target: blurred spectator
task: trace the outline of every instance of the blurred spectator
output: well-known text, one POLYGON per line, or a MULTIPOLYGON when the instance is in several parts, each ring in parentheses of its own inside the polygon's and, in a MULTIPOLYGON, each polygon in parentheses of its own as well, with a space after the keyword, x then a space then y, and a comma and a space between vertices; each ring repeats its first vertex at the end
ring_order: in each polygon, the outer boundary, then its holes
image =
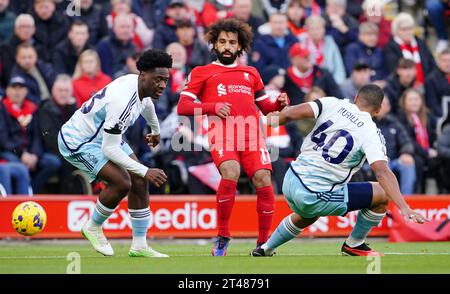
POLYGON ((72 21, 78 20, 83 22, 87 24, 89 29, 89 39, 88 43, 92 46, 94 46, 104 37, 108 35, 108 28, 106 20, 100 8, 94 4, 94 0, 75 0, 79 2, 80 8, 80 14, 78 15, 71 16, 72 21))
POLYGON ((413 194, 416 180, 416 174, 414 158, 414 145, 406 130, 394 115, 390 114, 390 104, 389 99, 385 96, 380 110, 374 120, 384 137, 387 153, 389 160, 389 166, 399 177, 400 189, 403 194, 408 195, 413 194))
POLYGON ((319 16, 322 15, 322 9, 320 5, 314 0, 300 0, 301 4, 305 11, 305 18, 307 18, 313 15, 319 16))
POLYGON ((31 6, 32 8, 33 2, 35 0, 12 0, 14 1, 10 1, 10 10, 16 14, 17 15, 29 12, 30 8, 31 6))
POLYGON ((56 7, 55 0, 35 0, 33 6, 32 15, 35 20, 36 26, 36 32, 34 38, 37 44, 41 45, 44 49, 40 58, 46 62, 51 62, 52 54, 53 50, 59 42, 63 41, 67 36, 69 25, 69 21, 65 14, 62 14, 55 11, 56 7))
POLYGON ((76 99, 77 107, 79 107, 92 96, 92 95, 100 90, 112 81, 110 77, 102 72, 101 68, 100 59, 96 51, 88 49, 81 54, 77 63, 73 77, 73 85, 74 95, 76 99))
POLYGON ((325 15, 326 27, 326 33, 332 36, 338 47, 342 55, 344 55, 346 48, 349 44, 358 41, 358 21, 346 12, 347 4, 347 0, 327 0, 326 3, 325 15))
POLYGON ((26 165, 32 176, 32 187, 34 192, 39 192, 42 187, 46 184, 51 175, 59 169, 61 165, 61 161, 58 157, 48 153, 44 153, 42 149, 42 144, 36 116, 37 105, 27 99, 27 89, 25 85, 26 81, 21 77, 14 75, 6 91, 7 96, 0 102, 0 156, 8 161, 17 162, 21 162, 26 165))
POLYGON ((27 14, 20 14, 16 19, 14 29, 14 34, 8 42, 2 44, 0 48, 0 65, 1 85, 5 87, 8 83, 10 79, 11 75, 12 68, 14 67, 16 58, 16 51, 19 44, 25 43, 33 45, 37 51, 39 56, 42 55, 43 48, 41 46, 37 45, 33 37, 36 31, 35 22, 31 15, 27 14))
POLYGON ((348 74, 350 74, 355 63, 360 62, 367 63, 373 71, 373 74, 371 78, 372 81, 384 80, 386 77, 383 60, 383 53, 381 48, 377 47, 378 33, 379 29, 375 24, 367 22, 360 24, 359 31, 359 41, 352 43, 347 47, 344 60, 346 68, 348 74))
POLYGON ((344 65, 341 54, 334 40, 331 36, 325 35, 325 20, 320 16, 311 16, 306 21, 306 25, 307 33, 300 35, 299 39, 302 46, 308 48, 312 55, 312 59, 315 65, 328 70, 332 75, 337 84, 341 84, 346 78, 346 74, 344 65))
POLYGON ((304 27, 305 19, 306 21, 306 14, 305 10, 302 5, 302 0, 291 0, 289 3, 286 14, 288 18, 288 25, 290 32, 294 35, 298 37, 298 36, 306 31, 304 27))
POLYGON ((437 168, 438 164, 437 159, 438 154, 434 146, 437 138, 436 133, 436 119, 428 114, 423 96, 416 89, 409 89, 405 91, 400 99, 400 107, 399 120, 405 128, 414 144, 416 172, 416 192, 421 193, 425 193, 425 176, 437 178, 437 168))
POLYGON ((331 75, 327 70, 312 64, 309 50, 300 46, 299 44, 295 44, 289 52, 289 54, 292 64, 293 65, 287 69, 286 81, 284 89, 290 98, 292 105, 303 103, 304 101, 305 94, 311 91, 314 86, 321 88, 328 96, 332 96, 342 99, 342 94, 338 86, 331 75))
POLYGON ((286 14, 277 13, 271 14, 269 20, 270 34, 265 35, 261 35, 255 40, 252 55, 252 61, 255 67, 261 72, 266 66, 273 65, 283 68, 287 68, 290 64, 288 52, 292 45, 298 42, 297 38, 288 31, 288 20, 286 14))
POLYGON ((159 119, 163 120, 171 113, 173 108, 178 104, 179 96, 185 85, 187 76, 186 69, 186 62, 187 54, 185 48, 181 44, 177 43, 172 43, 166 48, 166 52, 172 57, 173 61, 168 84, 163 94, 159 99, 156 105, 157 114, 159 119))
MULTIPOLYGON (((167 3, 170 1, 168 0, 132 0, 132 11, 143 19, 147 27, 151 29, 155 29, 159 24, 163 22, 164 17, 167 3)), ((198 1, 194 0, 192 1, 198 1)))
POLYGON ((370 79, 372 74, 372 71, 369 65, 365 63, 355 63, 350 77, 341 84, 340 88, 344 98, 351 100, 349 101, 353 101, 359 89, 366 84, 370 83, 370 79))
POLYGON ((115 17, 114 22, 113 31, 110 36, 102 40, 97 46, 97 51, 99 55, 103 72, 111 77, 114 77, 118 71, 122 70, 126 63, 127 58, 133 55, 136 51, 136 47, 132 41, 134 33, 133 30, 133 20, 131 15, 122 14, 115 17))
POLYGON ((408 59, 400 58, 399 62, 398 62, 396 71, 394 72, 388 77, 384 91, 389 98, 391 107, 391 112, 395 114, 398 113, 398 107, 400 98, 403 94, 405 90, 414 87, 416 76, 416 68, 415 64, 412 60, 408 59))
MULTIPOLYGON (((300 121, 297 121, 297 127, 302 137, 305 138, 313 129, 315 125, 316 120, 314 119, 304 119, 300 121)), ((318 87, 313 87, 305 96, 304 102, 307 103, 326 96, 325 92, 320 88, 318 87)))
POLYGON ((261 19, 252 15, 252 0, 234 0, 233 6, 231 12, 231 13, 233 17, 242 21, 245 22, 251 26, 254 36, 257 37, 258 33, 258 27, 264 23, 265 22, 261 19))
POLYGON ((385 6, 385 2, 378 0, 365 0, 362 6, 363 10, 363 14, 359 17, 360 24, 367 21, 373 23, 377 25, 379 29, 378 35, 377 46, 383 49, 389 41, 391 37, 391 21, 387 19, 384 14, 385 6))
POLYGON ((425 77, 433 71, 435 67, 434 59, 424 41, 414 36, 414 31, 415 23, 414 18, 409 14, 405 13, 401 13, 397 15, 392 23, 392 32, 393 36, 384 49, 384 61, 387 72, 394 72, 398 62, 402 57, 413 60, 416 66, 416 83, 423 86, 425 79, 425 77))
POLYGON ((426 8, 428 12, 428 17, 434 28, 436 32, 438 38, 438 42, 436 48, 436 53, 439 53, 445 49, 449 46, 448 27, 446 26, 446 22, 445 17, 449 18, 445 14, 450 8, 450 2, 447 0, 426 0, 426 8))
POLYGON ((112 8, 111 14, 106 17, 109 29, 112 29, 114 21, 117 16, 121 14, 126 14, 132 17, 133 23, 133 28, 134 34, 132 40, 136 47, 138 52, 144 49, 149 48, 152 42, 154 31, 149 29, 141 17, 131 12, 132 0, 111 0, 111 4, 112 8))
POLYGON ((20 76, 26 81, 26 85, 28 89, 28 94, 27 98, 37 105, 42 101, 50 98, 50 90, 53 84, 55 77, 54 69, 49 65, 40 60, 38 60, 37 53, 33 46, 24 43, 17 47, 16 64, 13 68, 12 72, 12 76, 20 76))
MULTIPOLYGON (((0 186, 2 186, 6 193, 6 195, 14 195, 12 194, 21 195, 29 195, 29 188, 31 184, 27 167, 23 163, 19 162, 10 162, 2 159, 0 155, 0 186)), ((1 190, 0 195, 1 197, 1 190)))
POLYGON ((13 31, 16 15, 12 12, 8 10, 9 0, 0 0, 0 43, 6 42, 7 41, 12 37, 13 33, 13 31))
POLYGON ((234 0, 209 0, 207 1, 203 1, 203 7, 201 13, 199 10, 199 16, 201 20, 201 24, 206 28, 218 20, 228 18, 232 16, 232 12, 231 11, 234 0))
POLYGON ((76 64, 81 53, 91 47, 88 45, 89 33, 88 27, 86 23, 76 20, 71 24, 69 29, 68 38, 58 44, 54 50, 52 59, 54 68, 57 75, 62 73, 72 75, 75 69, 76 64))
POLYGON ((139 74, 136 64, 137 61, 141 55, 142 54, 137 52, 130 56, 126 59, 126 64, 122 70, 118 71, 114 77, 114 79, 115 79, 122 76, 130 74, 139 74))
POLYGON ((176 34, 178 38, 178 42, 183 46, 186 51, 186 74, 189 74, 193 68, 199 65, 203 65, 207 64, 211 62, 211 52, 208 47, 197 38, 196 33, 196 29, 193 23, 189 20, 182 20, 177 23, 177 27, 176 34))
POLYGON ((39 128, 42 139, 45 152, 52 154, 60 158, 62 165, 61 169, 58 171, 59 181, 59 193, 71 193, 68 183, 70 182, 72 170, 74 170, 71 164, 64 160, 60 154, 58 148, 57 139, 58 133, 63 124, 73 115, 77 108, 75 103, 75 99, 72 94, 72 81, 69 75, 58 75, 52 89, 52 98, 42 103, 39 107, 37 114, 38 114, 39 128))
POLYGON ((176 29, 176 23, 180 21, 189 19, 189 11, 187 6, 183 0, 171 0, 167 8, 166 12, 166 16, 163 23, 162 23, 156 28, 154 37, 153 42, 153 48, 156 49, 164 50, 170 43, 177 42, 176 29))
POLYGON ((263 11, 266 17, 266 19, 270 19, 270 17, 274 14, 280 13, 282 14, 286 13, 289 0, 261 0, 263 11))
MULTIPOLYGON (((438 128, 439 135, 437 143, 437 149, 440 161, 441 161, 440 168, 441 172, 443 193, 450 193, 450 181, 447 180, 450 178, 450 115, 448 112, 446 117, 445 117, 441 126, 439 130, 438 128)), ((450 101, 448 101, 447 109, 450 109, 450 101)))
POLYGON ((358 19, 363 12, 362 5, 363 0, 350 0, 352 1, 347 1, 346 10, 346 11, 349 15, 355 19, 358 19))
POLYGON ((433 72, 427 76, 425 84, 426 102, 428 107, 432 112, 435 117, 441 117, 443 108, 442 101, 444 96, 450 96, 450 46, 437 55, 437 66, 433 72))

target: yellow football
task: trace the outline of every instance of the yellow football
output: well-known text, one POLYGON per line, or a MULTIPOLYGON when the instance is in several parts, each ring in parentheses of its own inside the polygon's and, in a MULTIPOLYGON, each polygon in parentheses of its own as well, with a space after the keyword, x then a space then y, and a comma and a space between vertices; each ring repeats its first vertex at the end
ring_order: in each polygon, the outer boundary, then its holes
POLYGON ((46 224, 47 218, 46 213, 42 206, 35 202, 28 201, 22 203, 17 206, 13 212, 12 217, 12 225, 15 231, 22 235, 26 236, 30 236, 35 235, 41 232, 44 228, 46 224))

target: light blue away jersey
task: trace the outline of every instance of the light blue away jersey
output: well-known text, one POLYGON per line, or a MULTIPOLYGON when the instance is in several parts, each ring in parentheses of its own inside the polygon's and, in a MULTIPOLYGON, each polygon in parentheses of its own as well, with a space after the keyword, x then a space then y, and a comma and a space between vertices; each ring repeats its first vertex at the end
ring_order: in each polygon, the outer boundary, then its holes
POLYGON ((138 96, 138 75, 133 74, 129 74, 115 80, 109 84, 85 102, 61 128, 61 133, 67 147, 74 151, 87 142, 101 142, 103 137, 103 129, 115 131, 122 134, 135 122, 140 115, 148 109, 154 109, 153 103, 150 97, 145 98, 141 101, 138 96))
POLYGON ((369 113, 360 111, 356 105, 351 103, 346 99, 338 99, 334 97, 325 97, 310 103, 317 120, 313 129, 303 142, 301 149, 301 153, 296 160, 291 163, 293 169, 307 188, 315 192, 327 192, 340 188, 348 182, 354 173, 360 169, 367 157, 369 164, 381 160, 387 161, 386 150, 384 138, 372 119, 369 113))

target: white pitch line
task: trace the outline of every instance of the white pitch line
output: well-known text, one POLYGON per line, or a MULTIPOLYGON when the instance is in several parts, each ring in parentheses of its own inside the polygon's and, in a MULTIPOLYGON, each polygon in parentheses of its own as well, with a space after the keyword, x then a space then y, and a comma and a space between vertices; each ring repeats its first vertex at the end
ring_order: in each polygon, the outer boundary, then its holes
MULTIPOLYGON (((400 252, 391 252, 387 253, 383 253, 386 255, 413 256, 431 255, 450 256, 450 252, 414 252, 410 253, 400 252)), ((0 257, 0 260, 12 260, 35 259, 66 259, 67 256, 16 256, 8 256, 4 257, 0 257)), ((301 256, 307 257, 309 256, 313 257, 320 256, 341 256, 341 253, 329 254, 316 254, 298 253, 294 253, 284 254, 282 253, 274 256, 274 258, 278 257, 301 256)), ((112 257, 96 256, 86 256, 80 258, 84 259, 105 259, 130 258, 126 255, 120 255, 112 257)), ((208 257, 212 255, 208 254, 202 254, 180 255, 170 255, 170 257, 208 257)), ((235 255, 228 255, 231 257, 236 257, 251 256, 248 254, 239 254, 235 255)))

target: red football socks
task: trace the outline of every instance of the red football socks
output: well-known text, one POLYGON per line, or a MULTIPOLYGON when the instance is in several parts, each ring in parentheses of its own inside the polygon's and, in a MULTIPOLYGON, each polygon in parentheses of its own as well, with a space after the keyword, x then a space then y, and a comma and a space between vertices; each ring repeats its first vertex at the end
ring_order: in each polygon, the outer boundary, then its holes
POLYGON ((272 186, 265 186, 267 187, 256 188, 257 200, 257 208, 259 227, 259 238, 258 236, 257 244, 265 243, 268 239, 269 234, 271 227, 274 213, 275 205, 275 201, 274 194, 272 186))
POLYGON ((225 237, 230 237, 229 225, 229 221, 231 216, 232 209, 235 201, 235 198, 237 183, 236 181, 226 179, 222 179, 219 185, 216 198, 218 218, 218 235, 225 237))

